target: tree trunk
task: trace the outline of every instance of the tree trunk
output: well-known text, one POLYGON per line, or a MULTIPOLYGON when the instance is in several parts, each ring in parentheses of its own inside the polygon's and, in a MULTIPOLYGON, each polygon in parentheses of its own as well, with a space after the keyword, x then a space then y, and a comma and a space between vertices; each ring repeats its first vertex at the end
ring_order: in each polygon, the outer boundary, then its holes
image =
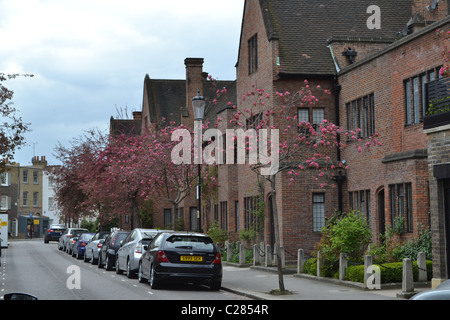
POLYGON ((176 231, 176 216, 175 214, 177 206, 175 202, 172 202, 171 214, 172 222, 172 230, 176 231))
POLYGON ((272 213, 273 217, 272 217, 274 225, 275 241, 275 246, 277 261, 277 269, 279 285, 279 291, 285 291, 284 280, 283 276, 281 259, 280 238, 280 233, 278 219, 277 205, 276 194, 276 180, 275 182, 276 176, 272 175, 269 180, 271 185, 272 207, 272 213))

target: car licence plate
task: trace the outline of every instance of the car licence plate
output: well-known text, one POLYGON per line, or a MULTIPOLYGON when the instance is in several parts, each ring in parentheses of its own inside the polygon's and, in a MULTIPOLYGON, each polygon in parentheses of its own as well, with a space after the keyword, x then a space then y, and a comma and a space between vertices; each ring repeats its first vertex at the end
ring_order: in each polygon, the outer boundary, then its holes
POLYGON ((201 256, 180 256, 180 261, 191 262, 201 262, 203 261, 203 257, 201 256))

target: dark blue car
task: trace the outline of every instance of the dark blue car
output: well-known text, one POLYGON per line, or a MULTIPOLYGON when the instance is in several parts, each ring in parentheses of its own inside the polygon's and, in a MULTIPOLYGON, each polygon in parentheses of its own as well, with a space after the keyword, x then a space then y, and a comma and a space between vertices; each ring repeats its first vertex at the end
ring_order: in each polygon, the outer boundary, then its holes
POLYGON ((85 249, 90 240, 94 237, 95 233, 83 233, 73 245, 72 252, 72 256, 76 257, 77 259, 81 259, 84 257, 85 249))
POLYGON ((44 237, 44 243, 49 243, 49 241, 58 241, 59 239, 66 229, 65 225, 61 224, 52 224, 47 230, 44 237))

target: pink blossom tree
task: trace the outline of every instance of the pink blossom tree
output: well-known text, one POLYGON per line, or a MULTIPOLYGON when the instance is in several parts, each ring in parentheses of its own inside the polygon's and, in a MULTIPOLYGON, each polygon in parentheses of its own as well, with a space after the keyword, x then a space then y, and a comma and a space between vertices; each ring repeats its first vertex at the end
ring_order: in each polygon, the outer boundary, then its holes
POLYGON ((279 286, 280 291, 285 291, 280 252, 280 234, 276 192, 278 181, 277 176, 286 171, 290 177, 289 183, 293 183, 295 179, 310 176, 319 183, 322 188, 335 187, 332 178, 336 171, 348 169, 345 164, 337 160, 335 155, 337 149, 342 149, 348 146, 340 141, 340 137, 345 137, 354 142, 354 147, 360 152, 381 144, 378 140, 378 133, 364 140, 360 136, 360 129, 347 131, 325 119, 320 123, 315 123, 298 120, 298 107, 309 107, 320 101, 314 91, 320 91, 319 94, 330 94, 330 90, 323 90, 318 86, 314 88, 305 80, 303 87, 295 92, 277 92, 272 95, 268 93, 263 89, 257 89, 252 85, 251 90, 244 95, 240 104, 234 107, 236 112, 231 124, 239 128, 253 128, 259 130, 256 140, 248 141, 246 145, 246 151, 249 152, 261 145, 260 140, 267 137, 260 135, 261 129, 273 129, 271 139, 267 145, 267 150, 258 150, 277 158, 278 164, 278 170, 263 174, 262 170, 272 165, 273 163, 268 164, 258 163, 249 165, 251 170, 260 177, 264 177, 269 184, 272 201, 272 221, 274 222, 275 246, 278 270, 279 286), (278 134, 275 140, 274 132, 278 134))

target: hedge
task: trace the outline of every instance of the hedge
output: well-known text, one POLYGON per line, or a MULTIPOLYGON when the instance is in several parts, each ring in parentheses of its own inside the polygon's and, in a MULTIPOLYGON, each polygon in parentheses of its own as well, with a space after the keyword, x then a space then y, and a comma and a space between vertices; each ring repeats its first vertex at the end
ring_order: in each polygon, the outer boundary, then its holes
MULTIPOLYGON (((381 277, 381 283, 395 283, 402 282, 403 266, 403 262, 396 262, 392 263, 385 263, 380 265, 376 264, 375 265, 380 267, 381 277)), ((353 265, 346 268, 345 280, 364 283, 364 265, 353 265)), ((313 275, 317 275, 317 258, 311 258, 306 261, 304 265, 304 273, 313 275)), ((432 261, 428 260, 426 261, 427 271, 427 280, 430 281, 432 277, 432 261)), ((418 268, 417 261, 413 261, 413 277, 414 281, 418 281, 418 268)), ((338 277, 338 273, 337 271, 333 277, 338 277)))
MULTIPOLYGON (((393 263, 387 263, 379 265, 381 273, 381 283, 391 283, 402 282, 403 266, 403 262, 395 262, 393 263)), ((346 280, 351 281, 364 283, 364 265, 358 265, 356 266, 349 266, 346 270, 346 275, 345 273, 346 280)), ((427 271, 427 280, 431 280, 432 276, 432 262, 428 260, 426 261, 427 271)), ((418 268, 417 261, 413 261, 413 277, 414 281, 418 281, 418 268)))

